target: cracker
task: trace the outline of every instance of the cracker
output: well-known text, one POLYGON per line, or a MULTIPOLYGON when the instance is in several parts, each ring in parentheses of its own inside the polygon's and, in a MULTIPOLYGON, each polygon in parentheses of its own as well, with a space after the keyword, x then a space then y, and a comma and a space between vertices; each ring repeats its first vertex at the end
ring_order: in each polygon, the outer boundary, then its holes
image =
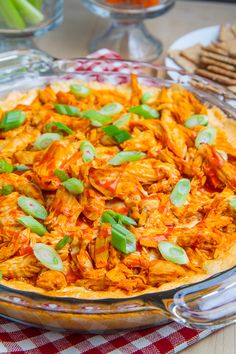
POLYGON ((217 45, 219 43, 215 43, 210 45, 206 47, 204 47, 203 46, 202 51, 211 52, 217 54, 225 55, 226 56, 228 55, 228 51, 222 48, 217 45))
POLYGON ((209 65, 208 67, 207 65, 207 70, 208 70, 217 74, 223 75, 229 78, 236 79, 236 71, 235 73, 224 69, 213 65, 209 65))
POLYGON ((231 27, 232 33, 233 31, 235 38, 236 36, 236 24, 233 24, 231 27))
POLYGON ((235 39, 226 41, 225 42, 221 42, 217 44, 217 46, 219 49, 227 51, 229 56, 236 57, 236 37, 235 39))
POLYGON ((218 61, 207 57, 203 55, 201 57, 201 64, 203 64, 203 66, 212 65, 216 65, 214 66, 220 67, 226 70, 233 71, 235 71, 236 73, 236 67, 232 65, 221 62, 218 61))
POLYGON ((230 40, 235 38, 233 31, 231 30, 231 26, 229 25, 223 25, 220 27, 219 40, 223 42, 226 41, 230 40))
POLYGON ((222 62, 236 66, 236 59, 230 58, 226 56, 222 55, 209 52, 205 52, 205 54, 204 55, 208 57, 216 60, 222 62))
POLYGON ((193 73, 197 67, 197 66, 190 61, 183 57, 182 57, 180 53, 182 51, 177 50, 176 50, 169 51, 169 57, 173 59, 176 63, 188 72, 191 73, 193 73))
POLYGON ((203 69, 196 68, 195 73, 201 76, 205 77, 209 79, 217 82, 221 84, 229 86, 233 86, 236 85, 236 80, 228 78, 222 75, 210 72, 210 71, 203 69))
POLYGON ((188 60, 192 62, 197 65, 200 63, 200 58, 202 46, 203 45, 197 44, 193 46, 192 46, 181 51, 180 55, 184 57, 188 60))

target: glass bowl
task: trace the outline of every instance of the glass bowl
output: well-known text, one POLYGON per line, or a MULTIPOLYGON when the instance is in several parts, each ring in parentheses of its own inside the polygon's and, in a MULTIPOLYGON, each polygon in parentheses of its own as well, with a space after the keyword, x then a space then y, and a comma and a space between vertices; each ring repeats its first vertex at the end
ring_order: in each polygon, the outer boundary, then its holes
POLYGON ((112 24, 106 31, 106 32, 93 39, 90 45, 90 49, 92 52, 102 48, 106 48, 120 53, 124 59, 128 59, 149 62, 159 57, 163 49, 163 45, 161 41, 153 36, 147 29, 143 22, 143 20, 157 17, 163 15, 173 7, 175 3, 175 0, 161 0, 159 5, 149 7, 145 7, 141 5, 136 6, 116 4, 111 5, 110 6, 106 0, 81 0, 86 8, 99 16, 112 19, 112 24))
MULTIPOLYGON (((106 333, 121 330, 135 330, 150 327, 174 320, 186 326, 197 328, 219 328, 236 321, 236 265, 229 269, 196 283, 183 286, 165 291, 147 292, 137 296, 130 296, 94 299, 70 297, 50 297, 30 291, 18 290, 2 284, 0 286, 0 316, 26 324, 61 331, 71 331, 85 333, 106 333)), ((130 72, 138 73, 139 82, 147 86, 160 87, 164 85, 168 87, 172 84, 178 82, 191 91, 205 104, 218 106, 232 119, 236 119, 236 110, 226 102, 229 98, 229 104, 236 102, 236 98, 232 93, 230 97, 226 90, 198 77, 179 71, 177 82, 167 78, 171 69, 152 64, 122 61, 84 59, 55 61, 49 57, 42 57, 40 52, 34 51, 19 51, 0 55, 0 96, 2 97, 14 90, 24 91, 36 87, 42 87, 56 80, 67 80, 75 78, 88 82, 95 81, 116 85, 130 82, 130 72), (213 95, 207 90, 209 86, 219 93, 213 95), (105 71, 101 73, 101 65, 105 71), (119 72, 116 67, 120 67, 119 72), (20 69, 24 68, 24 72, 20 69)))
POLYGON ((42 1, 38 0, 38 2, 42 3, 42 7, 39 8, 44 17, 42 21, 34 25, 25 22, 25 26, 24 29, 18 29, 14 27, 14 23, 8 24, 4 21, 2 12, 0 4, 0 52, 4 52, 17 49, 24 48, 35 48, 35 45, 33 41, 33 37, 41 36, 48 32, 52 30, 61 24, 63 20, 64 4, 64 0, 44 0, 42 1))

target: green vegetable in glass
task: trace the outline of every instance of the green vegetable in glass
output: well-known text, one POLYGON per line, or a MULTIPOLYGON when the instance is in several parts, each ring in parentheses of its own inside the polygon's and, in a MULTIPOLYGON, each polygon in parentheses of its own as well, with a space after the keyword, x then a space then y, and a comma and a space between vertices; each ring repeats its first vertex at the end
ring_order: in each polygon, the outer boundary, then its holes
POLYGON ((207 116, 206 115, 198 114, 199 115, 194 115, 190 117, 184 122, 184 126, 188 128, 193 128, 199 126, 207 126, 209 121, 207 116))
POLYGON ((50 122, 52 123, 48 123, 45 127, 45 130, 48 132, 52 132, 54 127, 56 129, 54 130, 66 132, 68 135, 73 134, 73 130, 72 130, 67 126, 64 124, 60 122, 50 122))
POLYGON ((91 93, 91 89, 83 85, 82 85, 75 84, 70 86, 70 92, 74 94, 76 97, 80 98, 80 97, 84 98, 89 96, 91 93))
POLYGON ((62 184, 69 192, 75 195, 78 195, 82 193, 84 189, 84 185, 82 181, 76 178, 71 178, 62 183, 62 184))
POLYGON ((116 155, 108 162, 109 164, 115 166, 123 164, 121 163, 136 161, 146 156, 146 154, 141 152, 135 151, 123 151, 121 152, 120 152, 116 155))
POLYGON ((81 112, 79 108, 70 105, 60 104, 55 104, 54 106, 57 113, 64 115, 72 116, 76 117, 80 117, 82 113, 81 112))
POLYGON ((145 104, 149 103, 152 98, 153 98, 153 94, 152 93, 147 91, 148 92, 144 92, 141 97, 141 101, 144 105, 145 104))
POLYGON ((125 141, 130 139, 132 137, 130 133, 129 133, 125 130, 120 129, 116 126, 114 125, 110 125, 112 126, 104 127, 103 130, 107 135, 112 137, 113 138, 119 143, 121 143, 125 141))
POLYGON ((55 169, 54 171, 54 175, 60 179, 60 181, 64 182, 65 181, 69 179, 69 178, 68 174, 64 171, 59 169, 55 169))
POLYGON ((59 255, 52 247, 42 243, 36 243, 33 247, 34 254, 37 259, 46 267, 49 269, 59 271, 63 271, 64 266, 62 261, 59 255))
POLYGON ((215 150, 222 156, 222 158, 226 161, 228 161, 228 155, 225 151, 218 149, 215 150))
POLYGON ((129 112, 136 114, 146 119, 156 119, 160 117, 160 115, 158 111, 151 107, 145 104, 143 104, 141 105, 129 108, 129 112))
POLYGON ((136 240, 134 234, 128 230, 124 227, 118 224, 114 224, 113 226, 112 224, 112 238, 111 242, 113 247, 122 252, 126 254, 128 254, 136 251, 136 240))
POLYGON ((171 193, 170 198, 171 202, 177 207, 181 207, 186 201, 190 191, 191 187, 190 182, 188 179, 184 178, 177 183, 171 193))
POLYGON ((37 25, 44 20, 44 16, 42 12, 41 12, 36 8, 27 0, 12 0, 15 6, 18 10, 21 15, 29 24, 33 25, 37 25))
POLYGON ((25 213, 30 215, 39 219, 45 220, 47 218, 48 214, 44 206, 34 199, 29 197, 22 196, 18 198, 18 204, 19 206, 25 213))
POLYGON ((65 236, 57 243, 56 248, 56 250, 61 250, 64 246, 72 241, 73 240, 69 237, 71 236, 65 236))
POLYGON ((9 163, 5 160, 4 159, 0 159, 0 173, 9 173, 13 172, 14 168, 14 166, 9 163))
POLYGON ((20 30, 24 30, 26 26, 24 21, 15 6, 11 0, 0 0, 0 13, 1 17, 5 23, 7 27, 20 30))
POLYGON ((46 149, 49 145, 55 141, 61 140, 62 138, 63 137, 59 134, 55 133, 45 133, 41 135, 35 140, 34 146, 37 150, 41 150, 46 149))
POLYGON ((97 111, 93 109, 91 109, 84 112, 83 113, 83 117, 90 120, 92 125, 96 127, 100 127, 104 125, 106 125, 112 123, 112 118, 104 115, 97 111))
POLYGON ((127 114, 122 115, 119 119, 114 122, 113 124, 119 128, 123 128, 127 126, 128 125, 131 118, 131 113, 127 113, 127 114))
POLYGON ((1 194, 5 196, 10 194, 14 191, 14 187, 12 185, 8 184, 7 184, 2 187, 1 194))
POLYGON ((31 4, 39 10, 41 10, 42 9, 43 1, 44 0, 28 0, 31 4))
POLYGON ((124 108, 122 104, 115 102, 114 103, 110 103, 106 105, 100 109, 100 113, 103 115, 108 116, 110 117, 115 115, 121 112, 123 109, 124 108))
POLYGON ((39 222, 31 216, 24 216, 19 218, 18 217, 17 221, 22 224, 26 227, 30 229, 33 232, 40 236, 42 236, 46 234, 47 232, 47 230, 44 225, 39 222))
POLYGON ((207 127, 209 128, 202 129, 198 134, 195 141, 195 146, 198 150, 200 148, 202 144, 214 145, 216 138, 216 128, 212 127, 207 127))
POLYGON ((175 244, 166 241, 162 241, 158 243, 158 248, 162 256, 165 260, 173 262, 173 263, 183 265, 189 263, 189 260, 187 255, 184 249, 181 247, 175 244))
POLYGON ((10 111, 5 113, 3 118, 0 123, 0 129, 4 131, 7 131, 12 129, 17 128, 23 124, 25 120, 26 116, 21 110, 13 110, 15 111, 10 111))
POLYGON ((96 150, 94 146, 88 141, 82 141, 80 147, 81 152, 82 150, 82 158, 85 163, 91 162, 96 156, 96 150))

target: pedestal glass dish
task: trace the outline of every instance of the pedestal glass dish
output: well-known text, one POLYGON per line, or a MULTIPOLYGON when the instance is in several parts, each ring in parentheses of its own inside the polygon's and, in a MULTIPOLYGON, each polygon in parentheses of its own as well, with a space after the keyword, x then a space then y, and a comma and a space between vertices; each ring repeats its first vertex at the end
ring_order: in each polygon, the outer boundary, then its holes
POLYGON ((138 6, 117 4, 109 5, 107 0, 81 0, 86 8, 99 16, 112 19, 111 25, 104 33, 93 39, 90 45, 90 50, 93 51, 103 48, 107 48, 118 52, 124 59, 128 59, 142 61, 152 61, 158 57, 159 57, 163 50, 163 46, 162 42, 151 34, 146 27, 143 22, 146 19, 150 19, 164 14, 172 8, 175 3, 175 0, 161 0, 159 5, 147 7, 143 5, 136 5, 138 6))

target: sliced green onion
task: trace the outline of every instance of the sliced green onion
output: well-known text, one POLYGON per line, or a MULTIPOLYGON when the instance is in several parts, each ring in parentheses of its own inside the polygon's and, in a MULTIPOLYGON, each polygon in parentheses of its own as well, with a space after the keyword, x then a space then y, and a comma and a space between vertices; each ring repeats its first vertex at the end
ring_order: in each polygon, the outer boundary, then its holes
POLYGON ((2 195, 7 195, 11 194, 14 190, 14 187, 12 185, 8 184, 7 184, 3 186, 1 192, 2 195))
POLYGON ((14 170, 19 171, 27 171, 31 169, 27 166, 23 165, 15 165, 14 168, 14 170))
POLYGON ((129 133, 125 130, 120 129, 116 126, 114 125, 110 125, 112 126, 104 127, 103 130, 107 135, 112 137, 119 143, 121 143, 125 141, 130 139, 132 137, 130 133, 129 133))
POLYGON ((42 243, 38 243, 33 246, 34 256, 47 268, 52 270, 63 271, 63 263, 59 255, 52 247, 42 243))
POLYGON ((105 211, 107 212, 103 212, 101 216, 100 222, 103 223, 108 223, 112 225, 118 224, 117 223, 117 222, 111 214, 111 213, 108 212, 110 211, 105 211))
POLYGON ((129 110, 129 112, 136 114, 139 116, 141 116, 146 119, 156 119, 160 117, 160 115, 158 111, 149 106, 145 104, 143 104, 138 106, 132 107, 129 110))
POLYGON ((45 220, 47 218, 48 214, 46 210, 43 205, 42 206, 39 202, 32 198, 22 196, 18 198, 18 204, 21 209, 26 213, 30 215, 39 219, 45 220))
POLYGON ((38 150, 42 150, 46 148, 52 143, 55 141, 63 139, 61 138, 63 137, 59 134, 55 133, 45 133, 41 135, 35 140, 34 147, 38 150))
POLYGON ((18 217, 17 221, 22 224, 26 227, 30 229, 33 232, 40 236, 42 236, 46 234, 47 232, 47 230, 44 225, 39 222, 31 216, 24 216, 19 218, 18 217))
POLYGON ((96 150, 94 146, 88 141, 82 141, 80 145, 80 150, 81 150, 83 154, 82 153, 82 158, 85 163, 91 162, 96 156, 96 150))
POLYGON ((234 197, 235 198, 231 198, 229 202, 230 205, 235 212, 236 210, 236 198, 234 197))
POLYGON ((198 134, 195 141, 195 145, 197 149, 199 149, 203 143, 204 144, 212 145, 215 143, 216 137, 216 128, 212 127, 207 127, 209 128, 202 129, 198 134))
POLYGON ((22 125, 25 120, 26 116, 21 110, 17 110, 13 111, 6 112, 1 122, 0 123, 0 129, 7 131, 12 129, 17 128, 22 125))
POLYGON ((84 185, 82 181, 76 178, 71 178, 62 183, 62 184, 69 192, 75 195, 81 194, 82 193, 84 189, 84 185))
POLYGON ((65 132, 70 135, 71 134, 73 134, 73 130, 72 130, 67 126, 64 124, 60 122, 50 122, 52 123, 48 123, 45 127, 45 130, 49 132, 52 132, 54 127, 57 131, 61 131, 65 132))
POLYGON ((113 247, 126 254, 128 254, 136 251, 136 240, 134 234, 122 226, 118 224, 114 224, 116 225, 112 225, 112 238, 111 242, 113 247))
POLYGON ((188 179, 184 178, 177 183, 171 193, 170 198, 171 202, 177 207, 181 207, 186 201, 190 191, 191 187, 190 182, 188 179))
POLYGON ((31 4, 39 10, 41 10, 43 4, 43 0, 28 0, 31 4))
POLYGON ((102 214, 101 219, 102 224, 104 222, 112 224, 116 223, 128 225, 130 226, 131 225, 136 226, 137 224, 135 220, 123 214, 121 214, 112 210, 107 210, 102 214), (111 221, 108 220, 110 219, 111 221))
POLYGON ((175 244, 165 241, 160 241, 158 245, 158 248, 163 258, 174 263, 183 265, 188 263, 189 261, 188 257, 184 249, 181 247, 175 244))
POLYGON ((122 104, 114 102, 115 103, 110 103, 106 105, 100 109, 100 113, 103 115, 108 116, 110 117, 115 115, 121 112, 123 109, 124 108, 122 104))
POLYGON ((26 0, 13 0, 13 2, 16 7, 19 11, 23 18, 29 23, 33 25, 36 25, 43 21, 44 17, 44 15, 36 8, 30 3, 26 0))
POLYGON ((0 271, 0 279, 2 279, 2 275, 3 277, 2 272, 2 271, 0 271))
POLYGON ((146 154, 141 152, 135 151, 124 151, 120 152, 111 159, 108 163, 115 166, 117 165, 121 165, 123 163, 127 162, 136 161, 146 156, 146 154))
POLYGON ((100 127, 104 125, 106 125, 112 122, 112 118, 104 115, 97 111, 93 109, 91 109, 84 112, 83 113, 83 117, 90 120, 92 125, 96 127, 100 127))
POLYGON ((199 115, 194 115, 190 117, 184 122, 184 126, 188 128, 193 128, 199 126, 207 126, 209 121, 207 116, 205 115, 197 114, 199 115))
POLYGON ((90 88, 83 85, 79 85, 75 84, 76 85, 71 85, 70 88, 70 92, 74 94, 75 96, 80 98, 80 97, 84 98, 90 95, 91 94, 91 90, 90 88))
POLYGON ((141 97, 141 102, 144 104, 146 104, 154 97, 152 93, 147 91, 148 92, 144 92, 141 97))
POLYGON ((5 160, 4 159, 0 159, 0 173, 10 173, 14 170, 14 166, 9 163, 5 160))
POLYGON ((10 28, 21 30, 24 30, 26 26, 24 21, 20 14, 18 12, 12 1, 7 0, 0 0, 0 13, 1 17, 7 26, 10 28))
POLYGON ((65 181, 69 179, 69 178, 68 174, 64 171, 59 169, 55 169, 54 171, 54 175, 60 179, 60 181, 64 182, 65 181))
POLYGON ((123 128, 127 126, 128 125, 131 118, 131 113, 127 113, 127 114, 122 115, 119 119, 114 122, 113 124, 119 128, 123 128))
POLYGON ((228 155, 225 151, 218 149, 215 150, 222 156, 222 158, 226 161, 228 161, 228 155))
POLYGON ((60 104, 55 104, 54 106, 57 113, 64 115, 73 116, 78 117, 76 116, 81 116, 81 112, 79 108, 70 105, 60 104))
POLYGON ((66 244, 71 242, 73 240, 69 237, 71 236, 65 236, 57 243, 56 248, 56 250, 61 250, 66 244))

